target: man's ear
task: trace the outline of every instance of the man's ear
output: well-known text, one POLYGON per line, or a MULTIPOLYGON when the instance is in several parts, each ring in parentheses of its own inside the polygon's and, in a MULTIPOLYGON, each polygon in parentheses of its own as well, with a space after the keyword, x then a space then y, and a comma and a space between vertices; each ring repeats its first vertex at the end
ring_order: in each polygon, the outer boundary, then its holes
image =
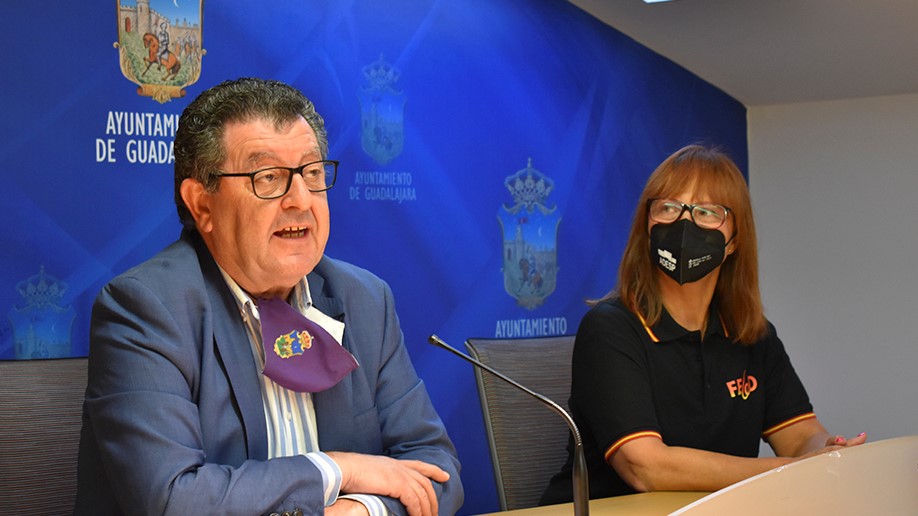
POLYGON ((202 183, 195 179, 187 178, 181 183, 180 190, 180 194, 186 206, 194 219, 196 223, 197 230, 202 233, 210 232, 212 228, 211 207, 210 202, 212 198, 202 183))

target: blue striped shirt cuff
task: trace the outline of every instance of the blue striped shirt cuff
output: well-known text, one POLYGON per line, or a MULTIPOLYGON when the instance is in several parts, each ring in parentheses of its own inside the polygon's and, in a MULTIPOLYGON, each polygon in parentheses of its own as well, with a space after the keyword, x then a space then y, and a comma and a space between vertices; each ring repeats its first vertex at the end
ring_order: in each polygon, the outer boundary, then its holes
POLYGON ((322 475, 324 503, 326 507, 332 505, 337 499, 341 487, 342 475, 340 468, 328 455, 322 452, 311 452, 304 455, 315 465, 322 475))
POLYGON ((371 495, 359 494, 350 494, 346 495, 342 495, 340 498, 350 499, 362 503, 367 509, 370 516, 388 516, 389 512, 387 508, 383 503, 379 497, 371 495))

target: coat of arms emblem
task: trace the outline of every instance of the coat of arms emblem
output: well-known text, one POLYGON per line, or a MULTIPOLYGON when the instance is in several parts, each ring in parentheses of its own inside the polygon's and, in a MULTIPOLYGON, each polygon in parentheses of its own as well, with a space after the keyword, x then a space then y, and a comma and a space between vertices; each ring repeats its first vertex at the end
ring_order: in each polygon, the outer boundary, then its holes
POLYGON ((202 20, 203 0, 116 0, 118 15, 118 41, 114 44, 119 51, 121 71, 126 78, 138 85, 137 93, 163 103, 185 95, 184 88, 196 82, 200 78, 202 57, 205 52, 202 46, 202 20))
POLYGON ((61 306, 61 302, 68 285, 46 273, 43 266, 38 274, 17 284, 17 289, 25 304, 13 307, 8 314, 14 333, 14 354, 16 359, 59 358, 71 356, 71 328, 75 315, 72 306, 61 306))
POLYGON ((561 217, 556 206, 548 207, 547 200, 554 187, 553 181, 533 167, 530 158, 526 167, 505 179, 505 185, 513 199, 513 204, 502 206, 497 215, 502 228, 503 240, 502 267, 505 291, 515 298, 520 306, 532 310, 542 305, 546 297, 553 293, 556 287, 558 269, 557 260, 557 232, 561 217))
POLYGON ((404 141, 404 93, 395 90, 395 84, 399 79, 400 73, 380 56, 378 60, 363 68, 364 83, 359 93, 361 109, 361 145, 364 152, 380 165, 387 164, 402 152, 404 141))

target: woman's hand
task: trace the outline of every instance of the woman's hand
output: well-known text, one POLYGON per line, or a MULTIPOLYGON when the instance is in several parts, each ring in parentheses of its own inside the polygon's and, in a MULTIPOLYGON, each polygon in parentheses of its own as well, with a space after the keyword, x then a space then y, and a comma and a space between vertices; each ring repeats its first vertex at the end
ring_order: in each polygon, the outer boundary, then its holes
POLYGON ((817 449, 799 456, 795 457, 795 461, 804 459, 837 450, 842 448, 856 446, 865 443, 867 438, 866 433, 863 432, 852 438, 848 439, 841 435, 830 436, 825 441, 825 445, 822 449, 817 449))
POLYGON ((841 435, 830 436, 826 441, 826 447, 845 447, 856 446, 865 443, 867 439, 866 433, 862 432, 853 438, 847 439, 841 435))
POLYGON ((852 438, 848 439, 841 435, 831 435, 816 418, 812 417, 801 421, 782 429, 768 437, 768 441, 777 456, 791 458, 798 460, 846 447, 863 444, 867 438, 866 433, 862 433, 852 438))

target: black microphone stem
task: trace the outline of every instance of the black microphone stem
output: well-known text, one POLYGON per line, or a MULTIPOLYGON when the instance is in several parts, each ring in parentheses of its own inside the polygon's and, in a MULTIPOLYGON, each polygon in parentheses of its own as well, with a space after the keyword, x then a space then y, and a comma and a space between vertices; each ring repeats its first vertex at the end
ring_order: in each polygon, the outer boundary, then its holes
POLYGON ((476 366, 485 370, 495 376, 532 396, 546 404, 563 418, 567 424, 574 438, 574 459, 572 480, 573 484, 573 503, 575 516, 589 516, 589 484, 587 471, 580 432, 572 418, 566 410, 550 399, 528 388, 490 367, 452 347, 435 335, 431 335, 428 339, 429 343, 451 352, 476 366))

